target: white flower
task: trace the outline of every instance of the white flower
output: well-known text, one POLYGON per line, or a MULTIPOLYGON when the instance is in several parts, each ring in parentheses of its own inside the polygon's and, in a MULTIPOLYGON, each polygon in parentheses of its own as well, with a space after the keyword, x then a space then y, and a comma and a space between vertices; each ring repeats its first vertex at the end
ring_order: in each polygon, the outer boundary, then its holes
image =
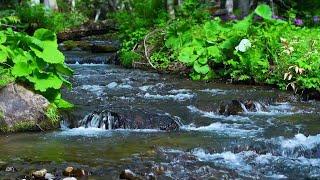
POLYGON ((242 39, 239 45, 235 47, 236 51, 245 52, 250 48, 251 48, 251 44, 250 40, 246 39, 242 39))

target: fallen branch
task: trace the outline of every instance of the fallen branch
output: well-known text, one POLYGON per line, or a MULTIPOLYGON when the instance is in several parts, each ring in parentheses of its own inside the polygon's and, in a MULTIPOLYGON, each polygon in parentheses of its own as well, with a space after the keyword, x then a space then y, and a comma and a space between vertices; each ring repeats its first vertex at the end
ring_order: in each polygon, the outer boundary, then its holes
POLYGON ((155 33, 159 31, 161 31, 161 29, 156 29, 152 31, 145 36, 144 41, 145 56, 148 61, 148 62, 152 68, 157 69, 156 66, 153 65, 150 59, 147 45, 147 41, 150 36, 155 33))
POLYGON ((41 128, 41 127, 37 122, 36 126, 43 132, 45 132, 45 130, 41 128))

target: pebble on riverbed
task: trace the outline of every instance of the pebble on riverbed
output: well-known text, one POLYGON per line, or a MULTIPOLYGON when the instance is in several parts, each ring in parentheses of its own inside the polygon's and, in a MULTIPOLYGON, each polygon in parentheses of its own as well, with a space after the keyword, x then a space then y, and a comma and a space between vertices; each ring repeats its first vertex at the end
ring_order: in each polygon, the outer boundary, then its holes
POLYGON ((6 167, 5 171, 8 172, 17 172, 17 169, 14 167, 6 167))
POLYGON ((41 169, 41 170, 33 172, 32 175, 36 178, 41 178, 45 177, 46 173, 47 175, 47 170, 45 169, 41 169))
POLYGON ((88 176, 89 174, 90 173, 82 169, 76 169, 73 167, 68 167, 63 171, 63 175, 66 176, 79 177, 88 176))
POLYGON ((122 171, 120 175, 120 179, 132 180, 136 180, 139 179, 137 175, 135 173, 128 169, 127 169, 123 171, 122 171))

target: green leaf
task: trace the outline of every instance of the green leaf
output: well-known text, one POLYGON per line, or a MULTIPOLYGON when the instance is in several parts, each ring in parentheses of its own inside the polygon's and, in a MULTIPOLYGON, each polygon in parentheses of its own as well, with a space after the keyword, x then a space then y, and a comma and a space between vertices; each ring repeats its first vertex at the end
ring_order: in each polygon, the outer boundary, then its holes
POLYGON ((2 63, 6 62, 8 55, 8 53, 2 49, 0 49, 0 63, 2 63))
POLYGON ((73 73, 74 71, 65 64, 55 64, 55 68, 57 72, 62 74, 65 75, 69 76, 73 75, 73 73))
POLYGON ((54 102, 57 107, 61 109, 69 109, 74 107, 75 106, 71 103, 63 99, 58 99, 60 100, 55 100, 54 102))
POLYGON ((52 73, 48 75, 44 74, 37 73, 36 75, 31 77, 32 76, 27 77, 29 81, 33 82, 35 90, 40 90, 38 91, 44 92, 48 89, 51 88, 55 89, 59 89, 62 87, 63 81, 56 75, 52 73))
POLYGON ((207 64, 208 60, 206 57, 202 57, 198 59, 198 62, 203 65, 207 64))
POLYGON ((0 31, 0 44, 2 44, 6 42, 7 38, 5 34, 3 33, 5 32, 0 31))
POLYGON ((16 77, 20 77, 27 76, 32 73, 32 69, 30 69, 28 64, 25 62, 19 62, 17 63, 13 66, 13 67, 11 71, 12 75, 16 77))
POLYGON ((219 59, 222 57, 220 49, 216 46, 211 46, 207 48, 208 54, 210 56, 214 58, 219 59))
POLYGON ((1 66, 0 69, 0 88, 2 88, 6 86, 8 84, 14 81, 15 79, 11 74, 9 69, 3 69, 1 66))
POLYGON ((39 49, 33 48, 31 46, 32 51, 40 58, 44 60, 46 62, 51 64, 55 64, 64 63, 65 58, 63 54, 57 49, 52 47, 46 47, 43 51, 37 50, 39 49))
POLYGON ((52 31, 45 29, 42 28, 37 30, 34 33, 33 37, 34 37, 42 41, 56 41, 56 36, 52 31))
POLYGON ((194 48, 192 47, 186 47, 184 48, 183 48, 179 54, 179 58, 178 56, 179 61, 183 62, 184 63, 191 64, 195 62, 197 60, 198 56, 194 54, 194 48))
POLYGON ((202 74, 207 74, 210 70, 209 66, 207 65, 202 65, 197 61, 195 62, 193 67, 196 72, 202 74))
POLYGON ((265 19, 270 20, 272 19, 272 10, 268 5, 264 4, 261 4, 263 5, 259 5, 255 10, 255 13, 261 17, 265 19))
POLYGON ((249 28, 252 23, 253 15, 251 14, 245 18, 244 19, 239 21, 235 24, 233 25, 233 29, 240 31, 244 33, 246 33, 247 32, 249 28))
POLYGON ((190 74, 190 76, 192 79, 193 80, 201 80, 201 74, 197 73, 198 72, 194 72, 190 74))

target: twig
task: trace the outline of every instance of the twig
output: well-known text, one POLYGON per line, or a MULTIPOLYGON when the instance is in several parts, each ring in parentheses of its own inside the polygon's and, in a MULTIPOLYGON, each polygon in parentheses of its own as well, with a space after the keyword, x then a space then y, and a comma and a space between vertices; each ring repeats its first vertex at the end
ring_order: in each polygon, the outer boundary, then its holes
POLYGON ((36 126, 43 132, 45 132, 45 130, 41 128, 41 127, 37 122, 36 126))
POLYGON ((0 22, 0 26, 10 27, 14 28, 18 28, 16 26, 5 24, 1 24, 0 22))
POLYGON ((156 29, 152 31, 145 36, 144 41, 145 55, 146 59, 147 57, 148 62, 151 66, 152 68, 157 69, 151 62, 151 59, 150 61, 147 45, 147 43, 146 43, 150 35, 154 34, 156 32, 161 31, 160 29, 156 29))

